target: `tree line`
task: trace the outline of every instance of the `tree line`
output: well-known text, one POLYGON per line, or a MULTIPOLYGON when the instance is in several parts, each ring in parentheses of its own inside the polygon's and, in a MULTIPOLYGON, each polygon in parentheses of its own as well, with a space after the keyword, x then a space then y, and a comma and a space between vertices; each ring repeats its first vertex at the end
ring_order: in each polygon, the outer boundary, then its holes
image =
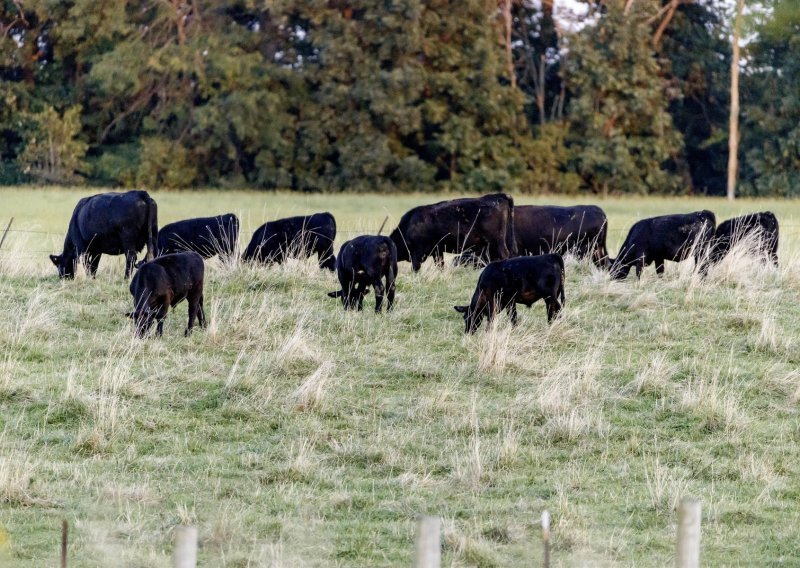
MULTIPOLYGON (((0 183, 90 184, 107 186, 284 188, 299 191, 451 191, 543 193, 725 194, 730 97, 732 12, 728 3, 712 0, 602 0, 586 2, 584 14, 571 19, 554 11, 553 0, 131 0, 0 0, 0 183)), ((738 195, 795 195, 800 189, 800 14, 796 0, 768 0, 750 11, 742 54, 738 195)))

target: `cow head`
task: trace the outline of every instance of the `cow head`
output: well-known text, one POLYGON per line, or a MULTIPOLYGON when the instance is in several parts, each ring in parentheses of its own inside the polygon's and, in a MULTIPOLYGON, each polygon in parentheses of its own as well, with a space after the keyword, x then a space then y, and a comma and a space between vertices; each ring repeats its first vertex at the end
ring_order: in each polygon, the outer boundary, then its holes
POLYGON ((634 265, 630 262, 626 262, 619 257, 615 259, 608 259, 607 264, 609 268, 609 272, 612 279, 619 280, 625 279, 634 265))
POLYGON ((73 279, 75 275, 77 263, 77 256, 68 253, 64 253, 60 255, 50 255, 50 259, 57 268, 58 270, 59 277, 63 279, 73 279))
POLYGON ((484 315, 482 310, 476 310, 471 306, 464 305, 460 306, 454 306, 455 310, 463 315, 463 317, 465 324, 465 334, 471 334, 476 332, 482 321, 484 315))
POLYGON ((140 338, 144 338, 152 326, 156 318, 156 311, 151 309, 148 305, 144 307, 125 314, 127 318, 134 320, 135 326, 135 335, 140 338))

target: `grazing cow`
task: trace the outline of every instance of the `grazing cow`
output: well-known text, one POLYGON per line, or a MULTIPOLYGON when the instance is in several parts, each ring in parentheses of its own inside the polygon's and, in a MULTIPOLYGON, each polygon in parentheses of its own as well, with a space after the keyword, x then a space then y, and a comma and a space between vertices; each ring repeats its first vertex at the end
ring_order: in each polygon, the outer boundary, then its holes
POLYGON ((547 254, 535 256, 523 256, 490 263, 481 273, 469 306, 454 306, 455 310, 463 314, 465 325, 465 333, 475 333, 485 316, 489 322, 499 310, 506 309, 513 325, 517 324, 517 315, 516 304, 523 304, 529 307, 539 299, 543 299, 546 303, 548 323, 552 321, 559 313, 565 303, 564 282, 565 278, 563 258, 558 254, 547 254))
MULTIPOLYGON (((608 224, 606 215, 600 207, 589 205, 581 205, 568 207, 554 206, 524 206, 516 205, 514 209, 514 232, 518 254, 535 255, 557 252, 563 254, 570 252, 582 258, 590 257, 597 267, 608 268, 608 255, 606 244, 608 224)), ((486 261, 473 254, 467 253, 454 259, 455 264, 485 265, 486 261)))
POLYGON ((630 230, 616 259, 611 260, 611 276, 616 279, 624 279, 635 265, 637 278, 641 277, 643 269, 655 261, 657 274, 663 274, 665 260, 680 262, 693 255, 697 266, 702 269, 704 256, 713 237, 716 224, 715 215, 710 211, 704 210, 685 214, 667 215, 644 219, 635 223, 630 230))
POLYGON ((516 242, 514 236, 514 200, 506 194, 499 193, 476 198, 456 199, 413 208, 403 215, 397 227, 390 236, 398 251, 398 260, 411 262, 413 271, 418 271, 428 256, 433 256, 437 265, 443 266, 443 254, 447 252, 464 253, 471 252, 491 260, 502 260, 516 254, 516 242))
POLYGON ((289 256, 297 255, 306 258, 317 253, 320 268, 334 270, 336 266, 336 259, 333 252, 333 242, 336 236, 336 223, 332 214, 325 212, 306 216, 291 217, 265 223, 254 234, 242 258, 245 262, 253 260, 265 263, 281 263, 289 256))
POLYGON ((239 234, 239 220, 235 214, 230 213, 213 217, 196 218, 183 220, 165 225, 159 230, 157 244, 157 256, 190 250, 197 252, 205 259, 218 254, 222 257, 230 257, 234 254, 239 234))
POLYGON ((327 294, 332 298, 341 297, 345 309, 363 309, 363 299, 369 285, 374 288, 376 299, 375 312, 380 313, 382 308, 384 291, 388 298, 387 311, 392 309, 395 296, 395 280, 397 273, 397 251, 394 243, 389 237, 364 235, 345 242, 340 249, 336 264, 341 290, 327 294))
POLYGON ((90 274, 95 277, 102 254, 116 255, 124 254, 126 258, 125 278, 129 277, 136 261, 137 253, 147 246, 146 260, 152 259, 156 249, 157 221, 157 204, 145 191, 130 191, 125 193, 105 193, 83 198, 77 204, 72 215, 64 242, 63 251, 60 255, 50 255, 50 259, 57 268, 61 278, 74 278, 78 261, 82 256, 90 274))
POLYGON ((205 327, 206 323, 203 306, 204 260, 197 252, 187 251, 160 256, 141 265, 130 284, 130 292, 133 297, 134 311, 127 314, 136 323, 136 332, 139 337, 145 336, 154 322, 157 321, 157 336, 163 335, 163 322, 170 308, 187 298, 189 304, 188 313, 188 325, 185 332, 186 337, 190 334, 194 325, 195 317, 199 318, 200 327, 205 327))
POLYGON ((779 265, 777 253, 779 232, 779 225, 776 216, 771 212, 758 212, 730 219, 723 222, 716 228, 709 258, 710 263, 715 263, 722 260, 738 242, 745 238, 754 238, 757 243, 758 251, 769 257, 775 266, 779 265))

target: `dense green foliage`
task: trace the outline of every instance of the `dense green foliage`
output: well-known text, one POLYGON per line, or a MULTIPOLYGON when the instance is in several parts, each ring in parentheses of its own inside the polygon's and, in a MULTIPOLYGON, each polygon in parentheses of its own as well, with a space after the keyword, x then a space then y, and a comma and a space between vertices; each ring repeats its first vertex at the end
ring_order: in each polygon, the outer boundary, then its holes
POLYGON ((796 195, 800 184, 800 3, 796 0, 781 0, 775 7, 774 17, 762 23, 760 27, 760 40, 751 50, 758 66, 753 75, 753 91, 746 93, 743 138, 746 142, 745 164, 748 183, 744 188, 746 192, 755 195, 796 195))
MULTIPOLYGON (((729 14, 715 1, 683 4, 667 19, 664 0, 608 1, 577 24, 554 18, 552 3, 511 2, 509 42, 497 0, 280 1, 263 4, 245 0, 144 2, 135 0, 1 1, 0 6, 0 183, 34 182, 157 187, 199 186, 281 188, 304 191, 460 191, 682 193, 723 193, 725 177, 729 75, 729 14), (656 31, 666 19, 663 37, 656 31)), ((794 0, 775 0, 770 12, 753 26, 754 38, 745 48, 747 64, 743 78, 742 188, 749 194, 792 194, 800 171, 797 19, 794 0)))

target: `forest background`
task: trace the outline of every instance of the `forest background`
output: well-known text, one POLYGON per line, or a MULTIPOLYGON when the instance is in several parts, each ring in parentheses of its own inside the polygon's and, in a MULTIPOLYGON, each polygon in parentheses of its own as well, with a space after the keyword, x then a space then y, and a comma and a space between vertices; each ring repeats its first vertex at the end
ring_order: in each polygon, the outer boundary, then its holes
MULTIPOLYGON (((726 189, 733 13, 732 2, 679 0, 608 0, 598 3, 573 2, 570 10, 553 0, 276 0, 272 1, 180 0, 0 0, 0 185, 24 183, 159 188, 198 187, 284 189, 311 192, 474 192, 723 195, 726 189)), ((763 0, 746 5, 742 34, 739 196, 796 196, 800 189, 800 1, 763 0)))

